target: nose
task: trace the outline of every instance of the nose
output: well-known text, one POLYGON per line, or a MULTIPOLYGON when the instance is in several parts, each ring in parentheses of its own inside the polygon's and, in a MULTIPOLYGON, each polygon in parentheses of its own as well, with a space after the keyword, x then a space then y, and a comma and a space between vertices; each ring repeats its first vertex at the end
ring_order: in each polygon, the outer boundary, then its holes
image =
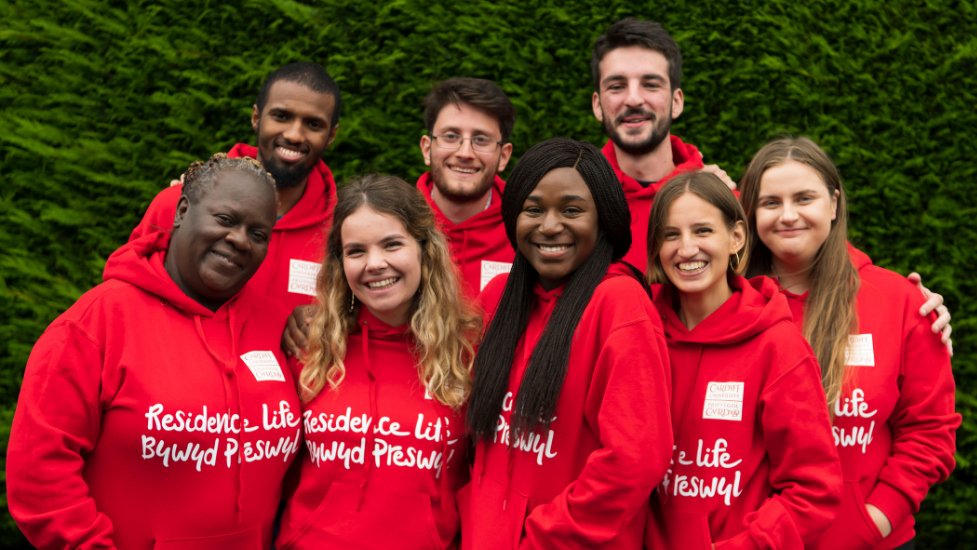
POLYGON ((625 99, 626 105, 633 108, 640 107, 644 102, 644 98, 641 92, 640 81, 633 81, 628 83, 627 95, 625 99))
POLYGON ((236 249, 245 252, 249 251, 251 247, 251 242, 247 234, 247 229, 242 225, 233 228, 225 235, 225 241, 232 245, 236 249))
POLYGON ((468 136, 463 139, 461 144, 459 148, 455 151, 455 155, 459 157, 468 159, 470 158, 474 158, 475 152, 471 140, 471 136, 468 136))
POLYGON ((372 249, 367 252, 366 270, 370 272, 380 272, 388 266, 384 252, 381 250, 372 249))
POLYGON ((681 238, 680 245, 678 251, 679 256, 683 258, 690 258, 696 255, 699 251, 697 244, 691 235, 683 235, 681 238))
POLYGON ((791 225, 796 222, 798 218, 798 214, 796 209, 791 201, 785 201, 781 215, 780 220, 783 224, 787 225, 791 225))
POLYGON ((557 214, 548 211, 543 217, 538 230, 540 234, 548 237, 560 234, 564 229, 561 217, 557 214))
POLYGON ((297 116, 285 128, 282 135, 286 140, 293 144, 300 144, 305 142, 302 122, 297 116))

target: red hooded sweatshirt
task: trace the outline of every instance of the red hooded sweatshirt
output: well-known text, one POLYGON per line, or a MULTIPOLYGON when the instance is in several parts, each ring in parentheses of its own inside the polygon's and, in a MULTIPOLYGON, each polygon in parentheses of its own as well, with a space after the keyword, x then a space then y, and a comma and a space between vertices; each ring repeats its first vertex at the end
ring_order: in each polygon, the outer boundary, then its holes
POLYGON ((494 277, 501 273, 508 273, 514 258, 514 251, 507 237, 503 223, 501 205, 505 182, 497 176, 491 191, 490 203, 484 211, 457 225, 447 218, 432 198, 433 184, 429 172, 422 175, 417 183, 417 187, 422 193, 434 212, 436 220, 450 243, 454 261, 459 269, 468 296, 477 296, 494 277))
MULTIPOLYGON (((833 434, 841 460, 844 479, 844 500, 837 520, 809 549, 893 549, 912 539, 915 533, 913 517, 932 484, 945 481, 954 467, 955 431, 962 417, 954 411, 955 388, 948 353, 939 336, 930 330, 936 314, 923 317, 918 314, 924 299, 918 290, 902 276, 873 265, 868 256, 849 245, 850 256, 862 282, 857 296, 858 334, 850 336, 847 358, 850 373, 839 402, 835 403, 833 434), (878 507, 891 522, 893 530, 885 540, 867 512, 866 503, 878 507)), ((787 297, 795 325, 802 327, 807 293, 800 296, 783 291, 787 297)))
POLYGON ((774 281, 761 277, 750 283, 741 277, 729 278, 733 294, 722 306, 689 332, 672 307, 674 289, 659 286, 654 303, 663 314, 673 381, 672 421, 676 444, 669 473, 653 500, 646 544, 649 548, 704 550, 714 543, 717 549, 801 549, 824 531, 835 517, 842 499, 841 468, 833 441, 819 368, 811 348, 790 321, 790 312, 774 281))
POLYGON ((673 161, 675 168, 671 173, 646 187, 642 186, 637 180, 623 173, 618 162, 613 142, 608 140, 602 150, 622 185, 631 212, 632 246, 629 252, 622 259, 644 272, 647 268, 647 252, 648 224, 654 196, 668 180, 682 173, 696 171, 704 167, 702 157, 696 147, 685 143, 677 136, 670 136, 673 161))
MULTIPOLYGON (((458 492, 464 549, 641 549, 650 493, 666 474, 672 441, 669 418, 670 382, 667 353, 659 316, 642 286, 617 262, 597 287, 577 327, 566 376, 553 421, 544 435, 523 437, 517 447, 508 447, 511 410, 532 352, 565 288, 561 287, 546 293, 539 285, 527 329, 516 350, 507 393, 500 412, 499 429, 492 441, 477 443, 472 482, 458 492)), ((491 319, 504 290, 507 274, 493 280, 479 298, 491 319)))
POLYGON ((289 498, 275 547, 279 549, 427 549, 456 548, 459 522, 454 493, 469 479, 465 453, 463 412, 450 409, 428 395, 420 380, 406 325, 392 329, 361 306, 358 321, 361 329, 349 336, 344 364, 347 372, 337 390, 325 389, 302 408, 308 453, 303 453, 298 489, 289 498))
POLYGON ((124 245, 107 260, 106 282, 89 291, 48 327, 33 349, 25 373, 8 449, 7 484, 10 511, 31 543, 40 548, 79 548, 159 550, 228 550, 268 548, 284 475, 301 446, 301 412, 294 382, 278 343, 288 314, 277 301, 255 295, 246 287, 214 313, 184 295, 162 266, 170 235, 158 232, 124 245))
MULTIPOLYGON (((290 311, 297 306, 311 304, 315 295, 315 282, 321 263, 336 201, 336 186, 330 169, 320 160, 309 176, 305 190, 300 200, 275 224, 268 248, 267 257, 248 284, 256 295, 275 297, 290 311)), ((139 225, 133 230, 130 241, 157 231, 169 231, 172 227, 177 205, 182 192, 182 184, 163 189, 153 200, 139 225)), ((238 143, 228 153, 229 158, 256 157, 258 148, 238 143)))

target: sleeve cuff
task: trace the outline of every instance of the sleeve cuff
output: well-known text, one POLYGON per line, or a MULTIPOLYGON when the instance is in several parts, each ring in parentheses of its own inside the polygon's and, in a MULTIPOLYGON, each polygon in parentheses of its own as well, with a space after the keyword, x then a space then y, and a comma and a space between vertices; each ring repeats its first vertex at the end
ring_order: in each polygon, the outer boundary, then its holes
POLYGON ((874 505, 882 511, 890 522, 893 531, 897 529, 907 517, 912 514, 914 503, 896 488, 880 480, 866 500, 866 504, 874 505))

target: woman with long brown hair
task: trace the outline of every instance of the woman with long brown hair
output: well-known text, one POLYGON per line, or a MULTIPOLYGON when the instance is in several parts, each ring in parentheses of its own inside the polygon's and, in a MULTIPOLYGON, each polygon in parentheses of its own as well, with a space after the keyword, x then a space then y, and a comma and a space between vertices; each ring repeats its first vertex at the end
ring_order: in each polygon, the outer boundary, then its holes
POLYGON ((311 325, 308 351, 297 377, 302 401, 307 453, 303 456, 298 487, 288 500, 275 548, 454 548, 460 525, 455 503, 455 491, 467 481, 463 407, 471 388, 470 371, 482 323, 461 298, 458 279, 445 238, 436 226, 433 213, 419 192, 400 178, 370 174, 350 183, 340 191, 325 256, 317 283, 318 307, 311 325))
POLYGON ((914 514, 933 483, 945 480, 954 467, 955 430, 961 419, 954 411, 954 384, 947 350, 930 328, 936 315, 920 316, 923 296, 901 276, 873 265, 870 258, 847 242, 847 199, 838 171, 827 154, 809 138, 781 138, 764 146, 752 160, 741 183, 741 199, 750 226, 752 253, 747 276, 773 276, 788 301, 795 322, 810 343, 821 367, 823 385, 833 417, 833 432, 844 470, 845 500, 837 520, 812 546, 816 548, 912 548, 914 514))

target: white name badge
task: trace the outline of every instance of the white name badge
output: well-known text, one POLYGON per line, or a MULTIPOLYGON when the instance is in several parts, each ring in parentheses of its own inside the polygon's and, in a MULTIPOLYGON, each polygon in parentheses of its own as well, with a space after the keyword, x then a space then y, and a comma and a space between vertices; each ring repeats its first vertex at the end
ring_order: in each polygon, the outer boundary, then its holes
POLYGON ((480 290, 483 290, 492 279, 496 276, 503 273, 509 273, 511 269, 512 265, 511 263, 482 260, 481 265, 480 290))
POLYGON ((872 334, 864 334, 862 335, 849 335, 849 341, 846 350, 846 366, 852 366, 875 367, 873 340, 872 334))
POLYGON ((321 268, 321 263, 310 262, 291 258, 290 262, 288 292, 308 295, 312 296, 316 296, 316 280, 321 268))
POLYGON ((285 377, 274 353, 270 351, 252 351, 240 356, 243 361, 249 368, 257 381, 286 381, 285 377))
POLYGON ((743 406, 745 382, 709 382, 707 386, 703 414, 703 419, 714 419, 734 421, 742 421, 743 415, 743 406))

